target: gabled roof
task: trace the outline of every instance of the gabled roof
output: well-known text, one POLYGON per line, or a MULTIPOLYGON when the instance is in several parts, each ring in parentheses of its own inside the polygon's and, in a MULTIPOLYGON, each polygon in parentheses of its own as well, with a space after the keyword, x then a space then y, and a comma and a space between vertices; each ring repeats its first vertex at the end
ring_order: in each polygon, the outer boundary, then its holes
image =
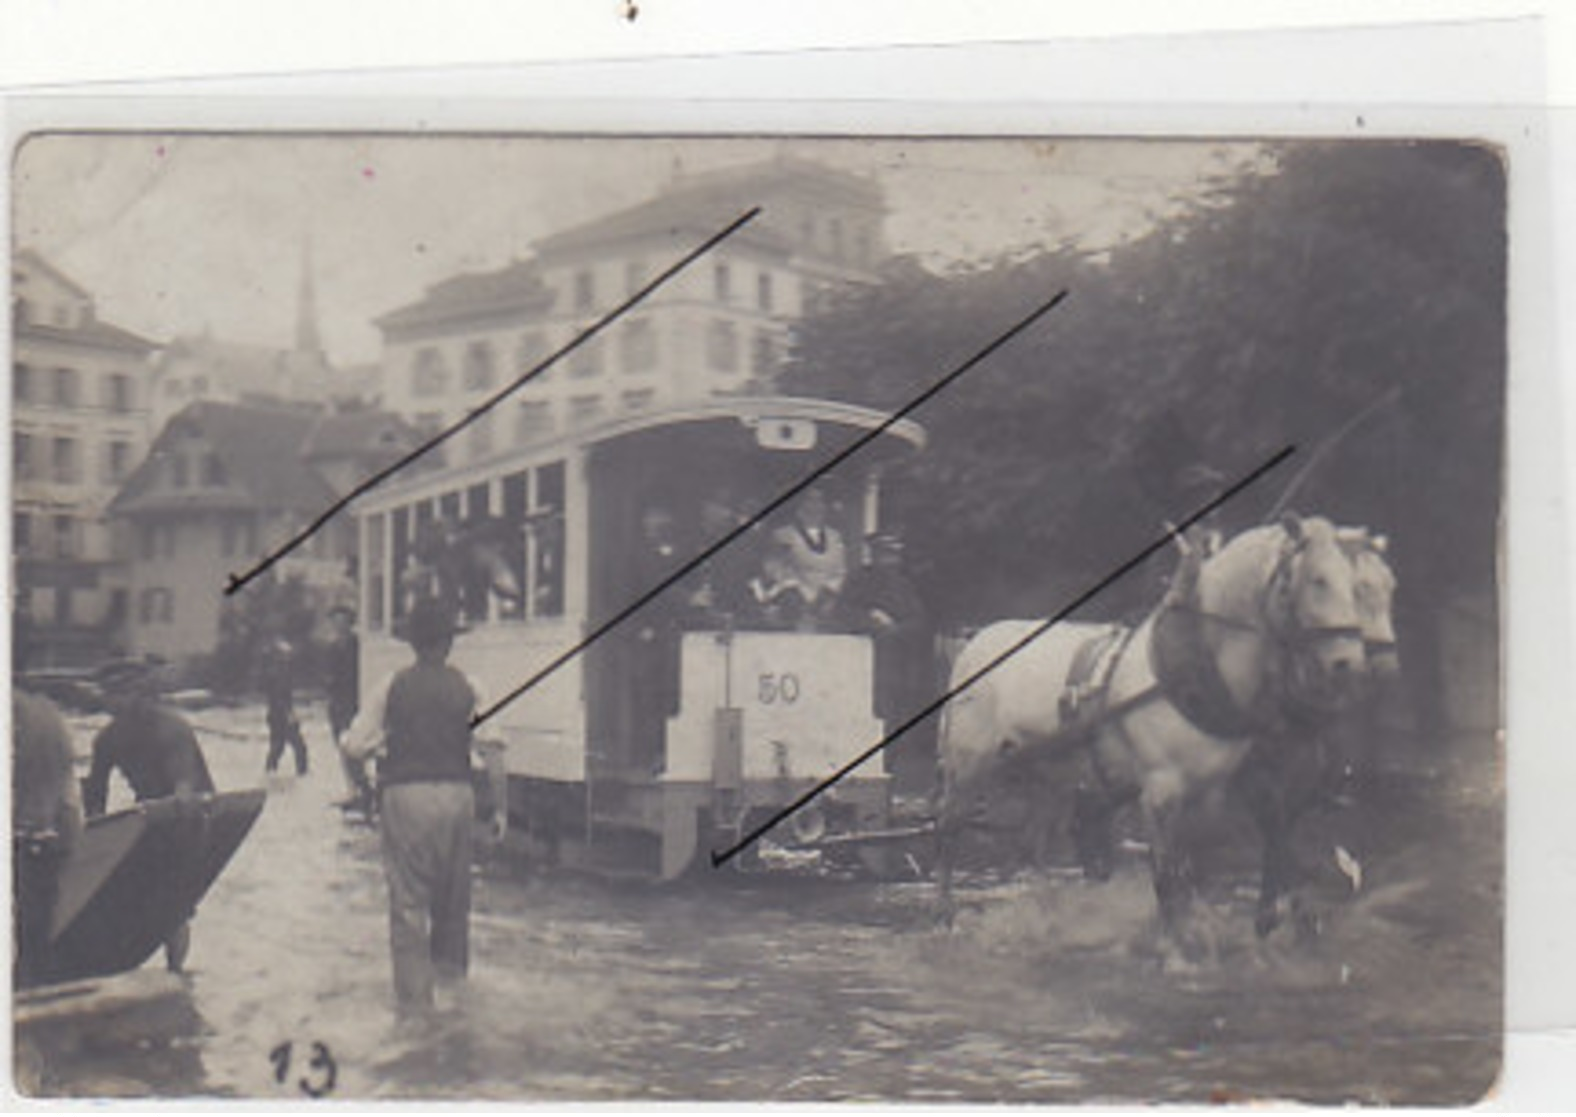
POLYGON ((102 348, 117 349, 144 355, 160 348, 158 343, 106 322, 90 318, 84 325, 63 327, 31 322, 22 324, 17 336, 75 344, 85 344, 102 348))
POLYGON ((406 327, 444 320, 459 314, 472 315, 524 310, 545 310, 551 306, 555 295, 542 280, 534 263, 517 261, 500 269, 485 272, 462 274, 430 286, 420 300, 389 312, 374 321, 382 329, 406 327))
MULTIPOLYGON (((716 232, 757 204, 769 201, 769 196, 789 190, 818 195, 837 202, 879 209, 882 205, 881 190, 873 181, 817 163, 780 155, 772 159, 679 178, 661 194, 649 200, 548 237, 537 243, 538 254, 548 256, 584 250, 622 239, 642 235, 716 232)), ((793 243, 773 224, 770 204, 760 217, 741 228, 730 240, 786 254, 792 251, 793 243)))
MULTIPOLYGON (((696 181, 638 204, 542 239, 536 246, 539 256, 546 257, 572 253, 639 236, 705 235, 715 233, 739 217, 758 201, 735 182, 696 181)), ((759 220, 743 226, 730 240, 734 243, 751 245, 775 253, 788 254, 792 247, 783 236, 759 220)))
POLYGON ((190 405, 170 419, 154 441, 146 459, 128 479, 109 507, 116 513, 220 507, 320 511, 337 497, 333 490, 305 460, 301 449, 321 416, 313 409, 297 407, 200 401, 190 405), (194 434, 202 436, 223 464, 226 480, 225 490, 168 490, 158 483, 163 460, 172 444, 194 434))
POLYGON ((420 443, 421 435, 411 426, 394 413, 376 410, 365 410, 322 415, 311 429, 300 449, 300 456, 307 461, 342 459, 390 457, 405 453, 420 443))
POLYGON ((19 336, 71 344, 83 344, 144 354, 159 348, 159 344, 115 325, 97 319, 94 315, 92 294, 29 247, 17 251, 13 261, 13 269, 31 270, 47 277, 87 304, 87 319, 82 325, 58 326, 43 322, 23 321, 18 330, 19 336))

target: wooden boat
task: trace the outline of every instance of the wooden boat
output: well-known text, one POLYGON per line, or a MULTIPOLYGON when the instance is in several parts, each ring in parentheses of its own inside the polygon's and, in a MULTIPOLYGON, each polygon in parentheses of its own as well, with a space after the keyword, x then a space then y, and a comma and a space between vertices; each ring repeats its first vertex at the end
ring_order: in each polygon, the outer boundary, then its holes
POLYGON ((119 973, 142 965, 188 918, 241 844, 260 813, 267 795, 260 788, 206 796, 185 805, 170 799, 154 800, 89 820, 75 848, 59 869, 46 958, 18 968, 28 975, 25 985, 53 984, 119 973))

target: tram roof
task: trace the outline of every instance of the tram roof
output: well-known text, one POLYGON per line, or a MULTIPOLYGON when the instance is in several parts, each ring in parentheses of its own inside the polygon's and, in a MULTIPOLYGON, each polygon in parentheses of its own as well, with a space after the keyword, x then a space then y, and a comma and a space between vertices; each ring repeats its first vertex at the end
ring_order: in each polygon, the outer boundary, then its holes
MULTIPOLYGON (((720 397, 665 404, 603 419, 557 436, 520 444, 460 465, 395 478, 359 499, 357 505, 382 504, 386 499, 436 485, 462 485, 480 478, 493 476, 513 463, 525 463, 585 452, 589 447, 642 431, 686 424, 734 420, 746 426, 772 420, 804 420, 874 430, 891 419, 888 413, 850 403, 801 397, 760 396, 756 397, 720 397)), ((899 419, 883 432, 920 450, 928 440, 924 428, 911 420, 899 419)))

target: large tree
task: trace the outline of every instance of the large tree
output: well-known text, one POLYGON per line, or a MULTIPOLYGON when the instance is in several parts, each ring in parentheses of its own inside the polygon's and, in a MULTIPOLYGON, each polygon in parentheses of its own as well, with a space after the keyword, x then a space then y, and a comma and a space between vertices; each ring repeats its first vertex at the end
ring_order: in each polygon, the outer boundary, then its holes
MULTIPOLYGON (((940 616, 960 625, 1008 614, 1044 614, 1154 536, 1164 518, 1178 516, 1175 472, 1199 459, 1228 475, 1242 473, 1288 442, 1301 451, 1277 477, 1232 509, 1238 527, 1265 513, 1289 478, 1358 412, 1369 416, 1312 466, 1296 494, 1295 507, 1388 530, 1396 541, 1406 617, 1420 650, 1432 650, 1437 603, 1447 595, 1492 598, 1500 501, 1505 357, 1505 175, 1495 150, 1456 142, 1301 142, 1267 146, 1257 166, 1198 193, 1190 205, 1119 247, 1090 256, 1069 245, 940 275, 899 258, 876 284, 852 292, 803 326, 783 382, 786 389, 896 408, 1058 289, 1071 292, 1064 306, 990 357, 916 416, 930 428, 932 444, 894 486, 894 510, 907 529, 917 575, 940 616)), ((1141 579, 1108 595, 1104 612, 1121 612, 1148 592, 1141 579)))

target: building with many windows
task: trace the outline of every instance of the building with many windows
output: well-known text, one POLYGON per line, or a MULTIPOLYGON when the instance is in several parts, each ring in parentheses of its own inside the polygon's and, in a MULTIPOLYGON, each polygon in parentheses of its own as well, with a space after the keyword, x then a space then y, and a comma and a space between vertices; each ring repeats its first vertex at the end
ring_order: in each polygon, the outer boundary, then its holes
POLYGON ((157 344, 97 318, 93 296, 35 252, 23 249, 13 258, 13 536, 16 642, 21 668, 87 664, 115 653, 123 643, 130 597, 122 551, 105 513, 110 501, 143 456, 147 445, 149 362, 157 344))
POLYGON ((531 258, 494 271, 456 276, 430 287, 421 299, 377 319, 383 338, 383 406, 427 430, 452 423, 642 289, 666 268, 753 206, 763 207, 758 217, 467 429, 447 451, 451 460, 481 459, 504 445, 544 438, 622 411, 638 410, 663 401, 750 392, 769 384, 787 348, 793 323, 837 284, 871 278, 886 252, 882 230, 884 207, 879 188, 864 178, 801 160, 780 159, 683 178, 651 200, 541 240, 531 258))
MULTIPOLYGON (((241 576, 303 529, 359 481, 404 455, 415 445, 415 432, 395 416, 373 411, 330 413, 312 405, 272 403, 235 404, 206 401, 189 405, 167 423, 112 505, 111 513, 131 541, 129 588, 130 648, 183 663, 215 652, 227 613, 239 608, 251 587, 229 596, 223 592, 232 575, 241 576)), ((268 578, 280 582, 300 580, 309 601, 319 608, 334 600, 353 600, 354 528, 348 514, 332 519, 299 548, 273 566, 268 578)))

